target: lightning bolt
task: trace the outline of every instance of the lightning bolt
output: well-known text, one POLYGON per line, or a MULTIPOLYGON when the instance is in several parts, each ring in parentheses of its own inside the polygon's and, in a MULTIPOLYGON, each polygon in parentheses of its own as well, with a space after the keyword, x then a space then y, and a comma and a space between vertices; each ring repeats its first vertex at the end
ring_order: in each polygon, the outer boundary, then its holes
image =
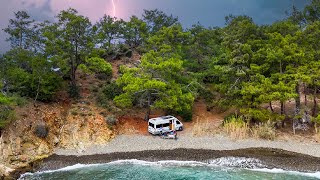
POLYGON ((116 6, 114 0, 110 0, 112 1, 113 11, 113 16, 116 17, 116 6))

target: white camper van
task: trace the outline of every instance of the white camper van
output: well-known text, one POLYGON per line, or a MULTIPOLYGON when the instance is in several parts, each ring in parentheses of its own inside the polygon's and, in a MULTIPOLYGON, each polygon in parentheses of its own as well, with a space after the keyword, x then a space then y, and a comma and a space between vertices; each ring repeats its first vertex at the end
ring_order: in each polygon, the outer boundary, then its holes
POLYGON ((167 132, 171 130, 183 130, 183 124, 178 119, 173 116, 163 116, 161 117, 153 118, 149 119, 148 124, 148 132, 155 135, 158 134, 160 134, 162 132, 167 132))

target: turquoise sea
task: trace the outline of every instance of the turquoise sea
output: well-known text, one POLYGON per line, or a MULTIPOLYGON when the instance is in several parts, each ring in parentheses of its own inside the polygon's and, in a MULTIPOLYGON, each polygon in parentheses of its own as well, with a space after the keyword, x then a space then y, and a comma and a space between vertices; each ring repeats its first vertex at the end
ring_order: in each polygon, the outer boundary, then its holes
POLYGON ((200 179, 204 180, 208 179, 232 179, 239 180, 243 179, 248 180, 264 179, 267 180, 271 179, 278 180, 303 180, 320 179, 320 173, 304 173, 292 171, 286 171, 279 169, 269 169, 263 166, 259 160, 247 158, 236 158, 228 157, 226 158, 221 158, 209 161, 205 163, 192 161, 169 161, 149 162, 137 160, 121 160, 103 164, 99 164, 87 165, 79 164, 61 169, 52 171, 48 171, 24 174, 19 178, 22 180, 36 180, 40 179, 49 180, 60 180, 64 179, 77 180, 93 180, 108 179, 115 180, 119 179, 142 180, 162 180, 166 179, 179 180, 191 180, 200 179))

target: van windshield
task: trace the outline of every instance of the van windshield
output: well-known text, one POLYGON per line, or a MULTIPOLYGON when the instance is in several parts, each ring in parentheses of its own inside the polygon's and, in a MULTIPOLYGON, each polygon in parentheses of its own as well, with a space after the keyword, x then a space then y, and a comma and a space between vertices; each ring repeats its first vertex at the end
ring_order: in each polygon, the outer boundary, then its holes
POLYGON ((153 128, 154 128, 154 124, 150 122, 149 121, 149 126, 153 128))

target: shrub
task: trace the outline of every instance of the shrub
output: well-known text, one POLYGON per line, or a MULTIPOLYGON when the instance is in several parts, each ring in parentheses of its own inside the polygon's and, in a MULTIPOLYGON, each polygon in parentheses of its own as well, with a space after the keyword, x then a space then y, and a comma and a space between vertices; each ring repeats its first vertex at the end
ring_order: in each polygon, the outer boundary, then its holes
POLYGON ((12 94, 9 99, 10 99, 11 103, 12 101, 11 105, 12 104, 22 107, 27 104, 27 101, 25 97, 22 97, 17 94, 12 94))
POLYGON ((105 95, 108 100, 113 100, 116 96, 120 95, 123 91, 122 92, 122 87, 121 87, 114 82, 112 82, 107 84, 103 87, 102 91, 105 95))
POLYGON ((0 105, 0 129, 4 127, 8 124, 13 120, 14 120, 15 116, 14 111, 8 106, 0 105))
POLYGON ((37 125, 34 132, 35 135, 40 138, 45 138, 47 137, 49 133, 49 129, 47 125, 43 123, 42 123, 38 125, 37 125))
POLYGON ((122 93, 122 88, 119 86, 114 82, 111 82, 103 86, 101 91, 98 95, 96 100, 97 100, 98 105, 102 106, 100 107, 108 108, 109 106, 109 101, 112 101, 114 98, 122 93))
POLYGON ((269 121, 267 123, 263 123, 252 128, 252 133, 253 137, 258 138, 260 138, 270 140, 274 140, 276 136, 274 125, 269 121))
MULTIPOLYGON (((95 74, 96 77, 101 80, 107 80, 111 79, 112 75, 112 65, 105 60, 105 59, 97 57, 91 57, 86 59, 84 64, 80 64, 79 67, 84 73, 95 74)), ((85 75, 84 77, 86 77, 85 75)))
POLYGON ((190 110, 185 110, 177 112, 178 115, 182 117, 185 122, 189 122, 192 121, 193 114, 192 109, 188 109, 190 110))
POLYGON ((280 115, 276 113, 273 113, 268 110, 264 109, 263 109, 245 108, 244 108, 240 110, 241 113, 250 119, 254 119, 259 121, 262 122, 266 122, 270 120, 275 121, 280 121, 284 120, 285 116, 284 115, 280 115))
POLYGON ((311 119, 314 123, 314 127, 317 134, 318 132, 318 126, 320 123, 320 115, 319 113, 316 117, 311 119))
POLYGON ((69 87, 69 91, 68 92, 70 97, 73 98, 79 98, 80 96, 80 90, 78 86, 74 85, 70 85, 69 87))
POLYGON ((109 106, 109 101, 105 94, 101 92, 97 95, 96 100, 98 105, 104 108, 108 108, 109 106))
POLYGON ((108 115, 105 119, 107 124, 110 126, 112 126, 116 125, 117 121, 117 118, 113 115, 108 115))
POLYGON ((248 123, 246 122, 244 117, 242 116, 230 116, 224 120, 223 127, 227 134, 229 134, 231 138, 236 139, 243 139, 247 137, 248 137, 249 129, 248 123))

